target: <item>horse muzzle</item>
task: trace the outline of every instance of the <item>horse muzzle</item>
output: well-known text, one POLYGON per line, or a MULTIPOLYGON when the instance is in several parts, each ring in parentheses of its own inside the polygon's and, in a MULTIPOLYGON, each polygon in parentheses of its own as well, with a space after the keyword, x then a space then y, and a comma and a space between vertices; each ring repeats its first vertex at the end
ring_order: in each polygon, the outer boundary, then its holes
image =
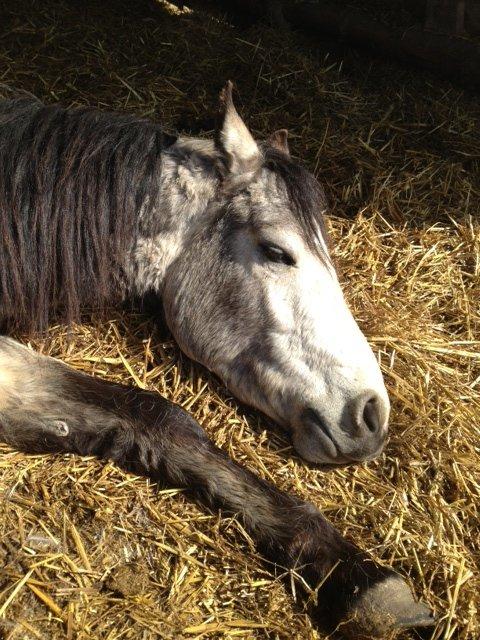
POLYGON ((302 410, 300 418, 295 424, 292 438, 295 449, 306 461, 328 464, 345 464, 372 459, 381 453, 386 440, 388 429, 389 404, 388 399, 373 391, 367 390, 346 402, 340 409, 337 402, 332 406, 328 406, 328 400, 315 406, 311 404, 302 410))

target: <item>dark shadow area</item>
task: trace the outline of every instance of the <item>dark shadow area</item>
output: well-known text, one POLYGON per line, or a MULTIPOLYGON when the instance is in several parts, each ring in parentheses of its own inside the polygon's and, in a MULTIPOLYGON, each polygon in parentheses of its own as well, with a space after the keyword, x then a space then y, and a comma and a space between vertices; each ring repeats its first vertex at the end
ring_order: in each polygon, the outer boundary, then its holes
POLYGON ((325 185, 335 214, 354 218, 361 209, 378 209, 390 223, 415 227, 478 213, 478 195, 480 191, 480 110, 478 97, 426 73, 420 73, 393 62, 383 61, 326 39, 320 43, 297 32, 282 32, 259 21, 234 27, 211 3, 192 3, 192 10, 149 0, 98 2, 5 1, 0 10, 2 82, 30 91, 45 101, 65 104, 89 104, 103 108, 135 112, 163 123, 167 131, 179 130, 195 135, 212 135, 219 87, 230 77, 237 84, 237 102, 257 137, 264 138, 279 127, 289 128, 292 152, 305 162, 325 185))

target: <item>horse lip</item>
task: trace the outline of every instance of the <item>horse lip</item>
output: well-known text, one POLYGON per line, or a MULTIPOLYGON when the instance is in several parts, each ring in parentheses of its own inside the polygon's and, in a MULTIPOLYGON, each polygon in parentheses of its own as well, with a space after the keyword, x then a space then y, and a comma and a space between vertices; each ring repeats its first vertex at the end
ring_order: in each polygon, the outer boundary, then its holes
MULTIPOLYGON (((328 426, 318 413, 318 412, 311 408, 310 408, 305 411, 303 420, 314 428, 317 434, 322 436, 321 439, 328 444, 328 450, 333 448, 334 454, 330 456, 336 461, 339 458, 344 456, 341 453, 337 442, 328 426)), ((326 453, 330 455, 330 450, 326 453)))
POLYGON ((332 443, 335 449, 337 455, 338 457, 339 452, 339 448, 337 443, 330 430, 323 420, 319 420, 321 421, 317 425, 324 434, 332 443))
MULTIPOLYGON (((309 407, 303 411, 300 424, 304 427, 311 431, 310 435, 318 439, 322 445, 323 451, 322 460, 317 460, 318 464, 336 467, 340 465, 347 466, 353 464, 357 465, 375 458, 382 452, 385 444, 387 433, 382 439, 379 445, 374 451, 367 454, 360 448, 356 450, 343 449, 341 445, 336 438, 331 428, 319 412, 312 407, 309 407)), ((306 460, 311 460, 307 456, 306 460)))

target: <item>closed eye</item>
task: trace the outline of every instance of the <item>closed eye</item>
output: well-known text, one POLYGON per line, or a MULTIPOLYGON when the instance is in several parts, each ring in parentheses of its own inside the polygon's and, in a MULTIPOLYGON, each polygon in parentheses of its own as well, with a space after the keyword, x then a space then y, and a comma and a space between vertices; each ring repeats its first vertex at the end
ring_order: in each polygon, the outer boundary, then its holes
POLYGON ((264 256, 267 260, 271 262, 283 264, 287 266, 294 266, 296 262, 292 255, 288 252, 277 245, 270 243, 260 242, 259 246, 264 256))

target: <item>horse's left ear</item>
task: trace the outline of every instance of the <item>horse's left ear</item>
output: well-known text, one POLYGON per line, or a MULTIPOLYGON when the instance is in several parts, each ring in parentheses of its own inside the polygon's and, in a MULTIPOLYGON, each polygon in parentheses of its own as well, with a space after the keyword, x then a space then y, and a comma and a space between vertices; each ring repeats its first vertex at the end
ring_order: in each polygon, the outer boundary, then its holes
POLYGON ((274 132, 267 140, 267 144, 289 157, 290 157, 290 152, 288 144, 288 129, 281 129, 274 132))
POLYGON ((215 144, 220 156, 221 165, 220 169, 224 175, 235 179, 250 179, 261 166, 262 158, 261 153, 257 144, 234 106, 232 94, 233 84, 229 80, 220 94, 219 124, 216 131, 215 144))

